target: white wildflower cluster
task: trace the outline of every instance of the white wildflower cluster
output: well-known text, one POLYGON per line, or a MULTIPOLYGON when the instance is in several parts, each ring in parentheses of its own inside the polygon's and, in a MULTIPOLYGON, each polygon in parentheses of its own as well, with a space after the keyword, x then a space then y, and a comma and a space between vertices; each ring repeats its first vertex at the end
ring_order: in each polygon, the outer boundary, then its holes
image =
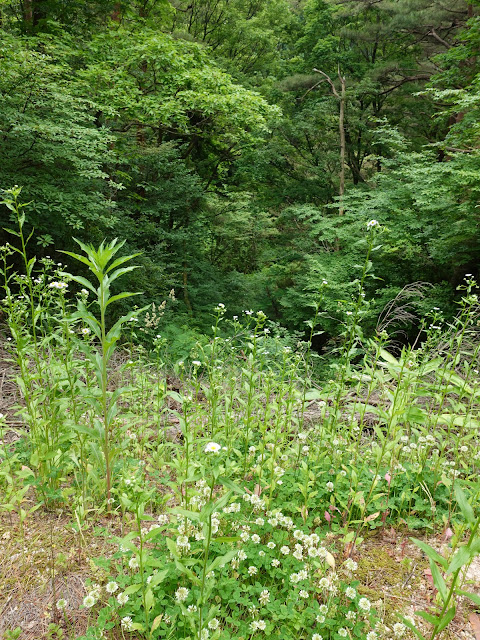
POLYGON ((200 511, 205 505, 210 495, 210 488, 207 484, 205 480, 201 479, 195 483, 195 488, 197 495, 192 496, 191 501, 191 505, 200 511))
POLYGON ((215 312, 223 314, 224 312, 225 314, 226 307, 225 309, 225 304, 221 303, 218 303, 214 310, 215 310, 215 312))
POLYGON ((176 541, 177 548, 181 553, 185 553, 189 551, 191 547, 188 536, 184 535, 179 535, 181 536, 177 536, 176 541))
POLYGON ((54 281, 49 284, 50 289, 55 289, 60 291, 64 291, 68 288, 68 284, 64 282, 60 281, 54 281))
POLYGON ((292 573, 289 577, 290 583, 291 581, 294 585, 304 580, 308 580, 308 572, 305 568, 303 569, 297 573, 292 573))
POLYGON ((263 620, 255 620, 251 622, 250 627, 252 632, 259 631, 264 631, 266 628, 266 622, 263 620))
POLYGON ((266 505, 265 500, 255 494, 251 494, 245 493, 243 496, 243 500, 250 503, 252 506, 254 511, 257 512, 264 510, 266 505))
POLYGON ((374 219, 371 219, 367 224, 367 229, 371 229, 379 227, 380 225, 378 221, 374 219))
POLYGON ((232 513, 237 513, 240 511, 241 507, 240 503, 238 503, 234 502, 229 505, 228 506, 223 508, 223 513, 227 514, 232 513))

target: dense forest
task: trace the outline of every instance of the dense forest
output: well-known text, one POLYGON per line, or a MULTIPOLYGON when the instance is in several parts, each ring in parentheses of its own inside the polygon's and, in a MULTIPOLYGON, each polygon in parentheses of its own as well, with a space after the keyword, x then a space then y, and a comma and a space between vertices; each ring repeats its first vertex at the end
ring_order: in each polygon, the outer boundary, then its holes
POLYGON ((480 0, 0 0, 0 639, 13 640, 480 640, 480 235, 480 0))
MULTIPOLYGON (((129 250, 142 252, 134 284, 144 292, 142 303, 161 304, 173 288, 177 299, 169 306, 172 341, 182 332, 209 331, 208 311, 221 300, 232 314, 258 308, 289 330, 304 332, 323 281, 329 282, 323 298, 322 345, 335 338, 343 314, 341 300, 349 301, 365 250, 365 224, 373 218, 384 228, 367 285, 368 308, 363 323, 370 335, 382 310, 406 286, 423 282, 410 293, 413 315, 421 317, 438 305, 448 317, 455 312, 456 289, 467 272, 475 275, 478 267, 478 123, 480 19, 477 2, 433 0, 308 0, 300 2, 281 0, 152 0, 116 2, 107 0, 1 0, 0 9, 1 46, 0 57, 0 186, 21 185, 23 202, 29 202, 27 225, 35 230, 35 253, 59 261, 57 250, 74 247, 72 236, 95 244, 104 238, 126 238, 129 250)), ((12 212, 2 206, 0 227, 10 227, 12 212)), ((407 332, 417 329, 418 320, 411 320, 407 332)))

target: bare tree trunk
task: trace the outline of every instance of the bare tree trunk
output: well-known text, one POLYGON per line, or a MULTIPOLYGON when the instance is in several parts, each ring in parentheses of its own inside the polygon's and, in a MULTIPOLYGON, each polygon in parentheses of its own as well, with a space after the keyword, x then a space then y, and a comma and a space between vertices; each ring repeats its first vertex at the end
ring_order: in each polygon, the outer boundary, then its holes
POLYGON ((339 193, 339 215, 343 215, 344 211, 343 204, 343 198, 345 190, 345 153, 346 149, 344 121, 346 88, 345 77, 341 75, 339 69, 339 77, 341 84, 341 91, 339 101, 340 101, 339 124, 340 146, 340 170, 339 193))
MULTIPOLYGON (((345 189, 345 170, 346 140, 344 120, 345 116, 346 88, 346 81, 345 77, 341 75, 339 66, 338 71, 338 77, 340 81, 340 92, 339 94, 331 78, 325 73, 315 68, 313 70, 322 75, 329 84, 333 95, 339 102, 339 126, 340 148, 340 163, 339 186, 339 216, 343 216, 344 212, 343 200, 345 189)), ((335 244, 335 250, 339 251, 339 241, 336 237, 335 244)))

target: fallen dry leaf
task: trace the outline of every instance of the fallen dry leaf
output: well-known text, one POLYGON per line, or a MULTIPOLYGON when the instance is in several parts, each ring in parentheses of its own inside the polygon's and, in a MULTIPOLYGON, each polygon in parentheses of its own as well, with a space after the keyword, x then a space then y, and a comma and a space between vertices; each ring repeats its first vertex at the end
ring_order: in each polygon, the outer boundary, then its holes
POLYGON ((480 618, 477 614, 473 613, 472 612, 469 616, 469 621, 471 625, 475 635, 476 640, 480 640, 480 618))

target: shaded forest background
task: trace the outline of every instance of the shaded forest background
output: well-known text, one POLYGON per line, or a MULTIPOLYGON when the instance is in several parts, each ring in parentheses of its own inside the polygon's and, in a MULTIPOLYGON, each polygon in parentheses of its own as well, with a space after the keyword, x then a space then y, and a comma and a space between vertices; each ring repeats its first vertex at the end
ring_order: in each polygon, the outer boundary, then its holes
MULTIPOLYGON (((36 228, 29 251, 62 262, 60 250, 74 247, 73 237, 96 244, 104 238, 126 238, 128 252, 142 251, 131 288, 145 292, 137 304, 161 303, 174 288, 176 300, 170 300, 161 329, 179 347, 209 329, 211 309, 221 301, 232 315, 248 308, 261 309, 288 330, 303 333, 324 280, 329 281, 323 299, 320 344, 334 340, 341 328, 342 302, 353 295, 359 262, 364 262, 366 221, 376 218, 384 228, 372 260, 372 277, 367 282, 369 304, 363 329, 372 334, 384 305, 412 282, 426 282, 422 296, 412 293, 411 307, 420 318, 436 306, 447 316, 455 312, 456 289, 468 272, 478 276, 479 247, 480 135, 480 1, 474 0, 130 0, 123 2, 104 0, 0 0, 0 188, 22 185, 29 228, 36 228)), ((11 227, 10 210, 0 209, 0 227, 11 227)), ((1 244, 11 239, 2 231, 1 244)))

